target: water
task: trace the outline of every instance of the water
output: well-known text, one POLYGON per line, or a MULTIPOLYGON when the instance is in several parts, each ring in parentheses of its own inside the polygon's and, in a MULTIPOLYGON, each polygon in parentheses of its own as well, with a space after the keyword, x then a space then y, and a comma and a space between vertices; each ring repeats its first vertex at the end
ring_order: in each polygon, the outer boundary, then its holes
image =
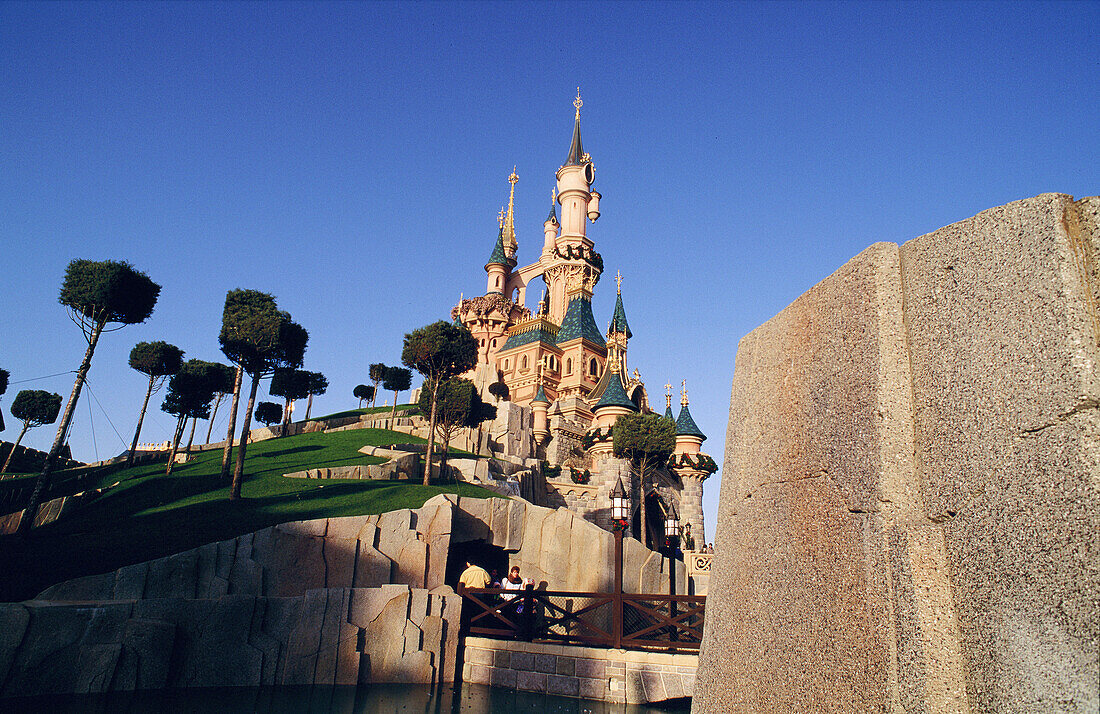
POLYGON ((460 688, 443 687, 433 693, 430 687, 419 685, 375 685, 354 687, 204 688, 177 689, 90 695, 54 695, 0 700, 0 710, 21 714, 145 714, 149 712, 158 714, 336 714, 489 714, 496 712, 515 714, 655 714, 659 712, 688 712, 690 704, 686 701, 665 708, 616 704, 492 688, 482 685, 464 685, 460 688))

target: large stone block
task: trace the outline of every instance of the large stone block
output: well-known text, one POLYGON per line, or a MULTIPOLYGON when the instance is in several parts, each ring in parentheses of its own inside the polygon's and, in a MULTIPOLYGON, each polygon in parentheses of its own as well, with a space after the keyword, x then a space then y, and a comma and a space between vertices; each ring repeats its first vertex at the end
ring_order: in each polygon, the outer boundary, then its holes
POLYGON ((1097 708, 1100 572, 1086 564, 1100 560, 1100 417, 1100 327, 1096 278, 1097 199, 1074 203, 1069 197, 1049 194, 998 208, 898 246, 876 243, 742 340, 737 353, 714 562, 694 711, 1077 711, 1097 708))

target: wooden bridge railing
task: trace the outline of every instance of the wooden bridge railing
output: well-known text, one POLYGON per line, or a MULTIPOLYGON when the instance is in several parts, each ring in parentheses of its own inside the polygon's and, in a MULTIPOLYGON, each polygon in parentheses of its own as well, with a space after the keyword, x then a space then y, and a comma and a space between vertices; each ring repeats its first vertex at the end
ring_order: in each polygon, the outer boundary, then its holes
POLYGON ((631 649, 657 649, 669 651, 697 652, 702 638, 705 604, 704 596, 584 592, 537 590, 530 586, 520 592, 489 588, 482 589, 458 587, 470 612, 465 616, 467 632, 472 635, 494 638, 631 649), (502 599, 505 593, 516 596, 511 600, 502 599))

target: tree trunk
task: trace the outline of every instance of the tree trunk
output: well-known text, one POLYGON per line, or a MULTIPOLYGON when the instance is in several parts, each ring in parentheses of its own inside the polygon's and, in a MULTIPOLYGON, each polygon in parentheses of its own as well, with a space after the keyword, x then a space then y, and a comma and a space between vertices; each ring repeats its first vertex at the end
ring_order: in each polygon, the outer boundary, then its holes
POLYGON ((454 427, 446 427, 441 424, 439 430, 439 435, 441 447, 440 466, 440 474, 441 480, 444 476, 444 472, 446 467, 449 449, 449 444, 454 432, 454 427))
POLYGON ((286 435, 290 421, 291 408, 292 400, 288 397, 286 397, 284 405, 283 420, 281 425, 280 436, 286 436, 286 435))
POLYGON ((192 416, 192 422, 189 439, 184 453, 190 454, 194 439, 195 432, 197 423, 197 418, 192 416))
POLYGON ((87 376, 96 345, 106 324, 106 318, 96 323, 92 331, 84 358, 78 370, 73 389, 64 411, 58 430, 43 468, 36 480, 35 484, 17 531, 19 535, 26 535, 30 530, 39 507, 42 495, 47 487, 57 459, 64 444, 80 393, 87 376))
POLYGON ((252 383, 246 411, 243 418, 243 423, 231 488, 230 495, 230 500, 239 500, 241 496, 241 491, 244 475, 244 464, 250 428, 251 417, 260 380, 260 375, 253 375, 252 383))
POLYGON ((307 405, 307 409, 305 417, 305 421, 309 421, 311 411, 313 395, 311 392, 308 396, 307 405))
POLYGON ((139 418, 126 464, 126 468, 132 467, 135 457, 136 449, 139 439, 140 432, 142 428, 143 420, 146 413, 148 403, 154 386, 155 376, 151 374, 147 390, 139 416, 139 418))
MULTIPOLYGON (((432 460, 437 414, 437 397, 440 380, 436 379, 432 381, 432 386, 430 404, 431 405, 428 435, 428 443, 426 451, 425 467, 423 481, 423 485, 427 486, 430 482, 430 473, 432 460)), ((396 392, 395 394, 395 403, 396 401, 396 392)))
POLYGON ((178 450, 178 446, 183 434, 187 420, 187 416, 181 415, 178 419, 172 441, 172 445, 167 463, 166 476, 171 476, 173 469, 176 455, 178 450))
POLYGON ((205 442, 206 444, 210 443, 213 425, 220 402, 224 399, 225 395, 219 392, 216 396, 210 418, 209 419, 208 431, 205 442))
POLYGON ((6 459, 2 468, 0 468, 0 473, 6 473, 9 465, 11 462, 15 452, 22 439, 29 427, 29 423, 24 421, 24 425, 16 441, 13 445, 11 451, 6 459))
POLYGON ((225 479, 229 477, 229 466, 233 443, 235 426, 243 374, 243 370, 241 366, 237 366, 232 396, 227 437, 223 452, 221 474, 221 478, 225 479))

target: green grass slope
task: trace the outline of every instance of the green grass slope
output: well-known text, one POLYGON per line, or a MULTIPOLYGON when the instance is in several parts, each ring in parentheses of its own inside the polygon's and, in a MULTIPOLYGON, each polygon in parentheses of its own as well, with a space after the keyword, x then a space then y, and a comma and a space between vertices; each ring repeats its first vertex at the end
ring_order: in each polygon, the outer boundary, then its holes
POLYGON ((242 501, 228 501, 229 484, 220 477, 221 451, 202 453, 187 464, 174 467, 172 477, 165 477, 165 464, 146 465, 103 475, 95 485, 104 486, 120 482, 100 498, 46 526, 34 529, 26 539, 0 535, 0 601, 25 600, 53 583, 110 570, 233 537, 282 522, 383 512, 403 508, 416 508, 438 493, 454 493, 465 496, 490 497, 497 494, 464 482, 429 486, 397 481, 352 481, 285 478, 283 474, 312 468, 382 463, 384 459, 358 453, 361 446, 424 442, 406 434, 376 428, 330 433, 311 433, 259 442, 248 445, 242 501))

